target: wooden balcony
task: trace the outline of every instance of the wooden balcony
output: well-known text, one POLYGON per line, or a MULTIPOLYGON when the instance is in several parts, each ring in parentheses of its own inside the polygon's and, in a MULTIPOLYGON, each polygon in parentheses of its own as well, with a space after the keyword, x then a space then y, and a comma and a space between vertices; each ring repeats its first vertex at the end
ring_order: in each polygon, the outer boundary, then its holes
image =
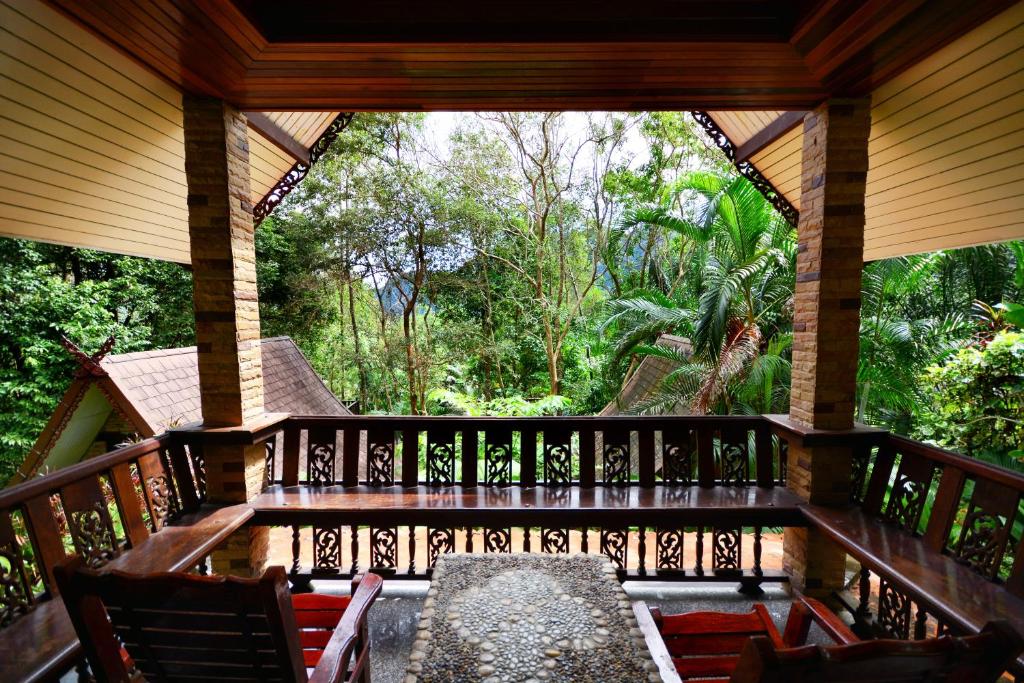
POLYGON ((208 571, 207 556, 233 532, 245 526, 284 526, 292 532, 290 575, 297 590, 312 580, 341 579, 367 569, 393 579, 426 578, 441 552, 581 552, 606 554, 623 580, 726 581, 754 592, 762 581, 787 582, 787 574, 762 567, 762 533, 771 528, 811 527, 837 542, 862 568, 848 588, 835 596, 861 634, 911 639, 942 632, 968 633, 999 617, 1024 628, 1024 544, 1012 529, 1020 514, 1024 476, 873 429, 848 434, 856 443, 850 506, 839 508, 806 504, 786 487, 786 452, 793 438, 814 439, 814 433, 797 434, 776 418, 754 417, 479 418, 369 417, 289 417, 247 435, 266 446, 268 479, 264 494, 244 505, 220 506, 205 503, 206 475, 202 444, 210 438, 229 439, 225 432, 180 431, 166 434, 0 492, 0 557, 6 564, 0 601, 0 651, 12 654, 0 664, 1 679, 49 679, 75 666, 81 654, 61 601, 55 597, 52 567, 70 554, 82 555, 91 564, 141 572, 180 570, 208 571), (312 565, 300 563, 304 527, 312 527, 312 565))

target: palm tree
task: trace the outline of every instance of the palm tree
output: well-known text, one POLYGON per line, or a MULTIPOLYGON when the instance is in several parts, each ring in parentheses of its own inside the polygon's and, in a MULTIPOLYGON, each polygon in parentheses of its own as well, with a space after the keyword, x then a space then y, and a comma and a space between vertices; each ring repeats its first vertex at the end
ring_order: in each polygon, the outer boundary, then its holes
POLYGON ((919 394, 919 378, 926 367, 938 363, 962 343, 967 335, 965 316, 956 312, 942 316, 927 315, 916 317, 908 316, 908 302, 914 294, 923 290, 929 280, 933 281, 948 259, 945 252, 887 259, 866 264, 862 277, 860 345, 857 384, 858 397, 856 411, 857 421, 895 423, 909 418, 918 405, 928 404, 919 394))
MULTIPOLYGON (((759 360, 768 351, 773 339, 788 322, 794 282, 796 245, 794 232, 747 179, 697 171, 686 175, 673 187, 661 204, 630 212, 623 221, 626 227, 643 223, 674 232, 681 241, 679 276, 668 292, 635 291, 611 303, 611 314, 604 328, 616 327, 618 357, 631 353, 668 357, 680 363, 680 367, 666 379, 663 391, 665 404, 685 401, 694 413, 734 412, 751 408, 741 397, 740 387, 748 380, 788 379, 788 364, 782 352, 789 346, 776 344, 770 360, 759 360), (659 332, 672 332, 689 337, 694 345, 692 357, 646 344, 659 332), (674 214, 668 207, 675 204, 674 191, 695 194, 698 208, 693 218, 674 214)), ((744 396, 753 397, 748 388, 744 396)))

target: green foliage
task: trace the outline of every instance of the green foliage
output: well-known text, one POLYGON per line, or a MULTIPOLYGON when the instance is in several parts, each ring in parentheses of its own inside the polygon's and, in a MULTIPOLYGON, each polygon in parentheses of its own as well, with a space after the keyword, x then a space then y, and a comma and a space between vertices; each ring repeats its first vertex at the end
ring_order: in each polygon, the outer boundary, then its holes
POLYGON ((428 406, 431 415, 458 415, 474 417, 485 416, 536 417, 561 414, 569 405, 569 401, 564 397, 556 395, 549 395, 536 400, 528 400, 521 396, 485 400, 447 389, 434 389, 428 396, 428 406))
POLYGON ((75 364, 59 342, 62 333, 88 353, 95 351, 110 335, 116 339, 113 353, 192 344, 194 339, 191 297, 191 277, 185 269, 175 264, 0 238, 0 336, 0 485, 12 475, 38 436, 71 380, 75 364))
POLYGON ((1024 468, 1024 332, 1002 331, 985 345, 961 349, 944 364, 929 367, 923 375, 923 384, 931 399, 930 410, 924 411, 916 429, 916 436, 948 448, 1003 465, 1024 468))

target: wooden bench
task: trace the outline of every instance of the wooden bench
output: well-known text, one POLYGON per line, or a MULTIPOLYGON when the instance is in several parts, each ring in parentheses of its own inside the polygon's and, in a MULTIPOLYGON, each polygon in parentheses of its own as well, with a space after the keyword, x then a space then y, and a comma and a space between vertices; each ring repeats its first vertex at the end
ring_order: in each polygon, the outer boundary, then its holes
MULTIPOLYGON (((906 639, 920 638, 934 632, 977 633, 991 620, 1005 620, 1024 635, 1024 539, 1012 539, 1013 523, 1019 518, 1024 492, 1024 475, 903 438, 890 436, 883 442, 872 459, 864 452, 865 462, 855 464, 854 471, 863 473, 854 483, 854 504, 844 509, 807 505, 802 508, 809 524, 817 527, 863 565, 856 602, 847 606, 862 627, 883 636, 906 639), (872 606, 873 586, 872 573, 878 575, 878 606, 872 606), (925 504, 931 495, 930 511, 925 504)), ((1024 657, 1019 658, 1013 670, 1019 675, 1024 671, 1024 657)))
POLYGON ((705 488, 694 486, 612 487, 463 487, 370 487, 365 485, 353 487, 273 487, 252 501, 256 525, 333 524, 359 524, 416 526, 557 527, 680 526, 780 526, 804 525, 799 498, 785 487, 705 488))
POLYGON ((492 552, 526 551, 567 552, 569 547, 606 554, 625 577, 641 579, 670 575, 677 579, 737 581, 751 587, 764 580, 787 580, 781 572, 763 572, 760 566, 762 528, 805 524, 797 498, 780 483, 784 471, 767 421, 759 417, 576 417, 496 418, 355 416, 349 417, 294 417, 286 420, 276 455, 275 486, 254 501, 255 523, 293 527, 293 576, 349 577, 361 567, 403 578, 424 578, 439 553, 457 550, 492 552), (302 525, 312 525, 313 565, 300 568, 302 525), (683 566, 684 535, 696 546, 695 565, 683 566), (410 543, 399 568, 397 547, 400 530, 410 543), (704 541, 713 549, 708 567, 702 566, 704 541), (370 527, 368 564, 364 561, 367 538, 358 528, 370 527), (427 558, 413 557, 426 544, 427 558))
POLYGON ((2 605, 11 619, 0 628, 0 680, 42 681, 56 679, 81 659, 81 649, 56 586, 52 569, 71 552, 86 557, 93 566, 111 567, 137 573, 191 570, 229 535, 249 522, 254 515, 250 506, 216 506, 202 503, 202 477, 195 478, 193 463, 184 450, 170 447, 165 439, 151 439, 0 492, 0 551, 13 566, 9 603, 2 605), (20 545, 27 541, 34 559, 26 564, 20 545), (36 594, 35 576, 42 582, 43 593, 36 594), (51 504, 52 495, 61 501, 58 509, 51 504))

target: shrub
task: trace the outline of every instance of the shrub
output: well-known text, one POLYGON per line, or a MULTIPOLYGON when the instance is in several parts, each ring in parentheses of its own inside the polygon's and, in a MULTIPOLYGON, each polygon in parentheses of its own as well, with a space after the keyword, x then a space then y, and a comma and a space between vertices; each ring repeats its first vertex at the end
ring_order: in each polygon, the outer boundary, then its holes
POLYGON ((988 344, 963 348, 942 365, 929 367, 922 378, 926 391, 932 397, 930 409, 924 410, 916 430, 918 438, 1005 466, 1024 470, 1024 333, 1006 330, 996 334, 988 344))

